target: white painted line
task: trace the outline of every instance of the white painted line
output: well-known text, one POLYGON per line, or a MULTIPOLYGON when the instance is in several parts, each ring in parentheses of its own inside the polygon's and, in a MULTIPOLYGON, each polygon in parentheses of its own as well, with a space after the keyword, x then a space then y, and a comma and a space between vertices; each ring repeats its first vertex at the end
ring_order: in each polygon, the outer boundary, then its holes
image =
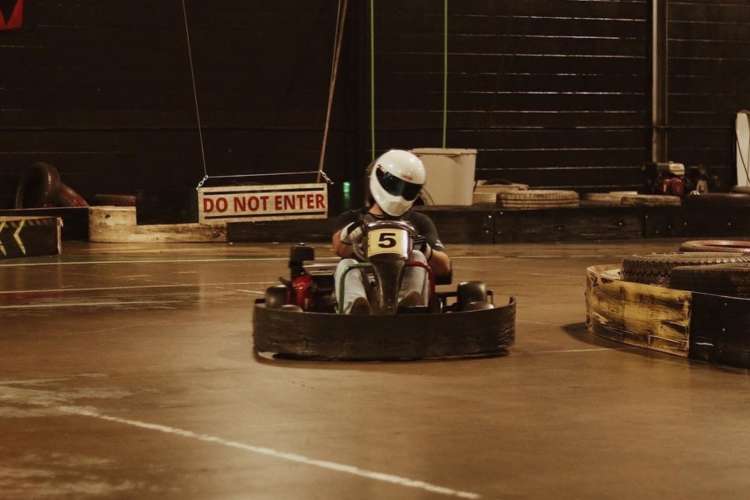
POLYGON ((180 301, 168 300, 166 301, 129 301, 125 302, 121 301, 82 302, 70 303, 58 303, 38 304, 16 305, 6 305, 0 306, 0 309, 30 309, 53 308, 78 307, 118 306, 139 305, 152 304, 160 304, 177 303, 180 301))
POLYGON ((474 499, 480 498, 480 494, 457 490, 395 475, 367 470, 354 466, 328 461, 315 459, 297 454, 278 451, 270 448, 255 446, 235 441, 227 440, 217 437, 172 427, 135 420, 108 416, 86 408, 66 406, 56 407, 61 412, 103 420, 184 437, 237 449, 274 458, 316 467, 407 487, 415 488, 434 493, 461 498, 474 499))
POLYGON ((274 281, 260 281, 256 282, 239 282, 217 283, 203 283, 181 284, 142 285, 121 286, 113 287, 68 288, 48 289, 14 290, 10 290, 0 291, 0 295, 16 294, 37 293, 77 292, 104 291, 131 289, 147 289, 170 288, 202 287, 215 286, 238 285, 246 285, 267 284, 274 283, 274 281))
POLYGON ((542 354, 565 353, 574 353, 595 352, 606 351, 617 350, 617 348, 583 348, 579 349, 566 349, 556 350, 530 351, 529 354, 542 354))
POLYGON ((251 290, 237 289, 234 290, 234 291, 246 293, 251 294, 264 295, 264 292, 251 290))
MULTIPOLYGON (((41 262, 18 263, 6 264, 0 264, 0 268, 7 267, 34 267, 49 266, 72 265, 92 265, 131 264, 170 264, 193 263, 204 263, 227 262, 266 261, 270 262, 277 261, 287 261, 288 257, 248 257, 244 258, 218 258, 196 259, 151 259, 88 261, 79 261, 41 262)), ((339 257, 323 257, 315 260, 339 260, 339 257)))
POLYGON ((451 260, 492 260, 512 258, 507 256, 499 255, 492 255, 488 256, 459 256, 451 257, 451 260))

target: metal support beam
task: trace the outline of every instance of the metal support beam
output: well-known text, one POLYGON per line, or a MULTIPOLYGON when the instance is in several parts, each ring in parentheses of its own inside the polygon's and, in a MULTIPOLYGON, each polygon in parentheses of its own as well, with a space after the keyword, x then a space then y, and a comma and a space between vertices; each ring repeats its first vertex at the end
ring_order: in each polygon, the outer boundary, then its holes
POLYGON ((663 162, 668 161, 668 32, 668 0, 652 0, 652 125, 652 162, 663 162))

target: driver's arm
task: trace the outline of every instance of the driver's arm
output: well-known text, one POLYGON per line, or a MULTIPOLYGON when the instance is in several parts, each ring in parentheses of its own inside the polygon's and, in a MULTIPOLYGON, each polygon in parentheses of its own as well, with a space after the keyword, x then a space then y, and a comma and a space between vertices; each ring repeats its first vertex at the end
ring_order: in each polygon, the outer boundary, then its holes
POLYGON ((340 229, 333 234, 332 239, 332 248, 335 254, 342 258, 347 258, 354 255, 353 244, 357 244, 361 239, 363 231, 359 220, 350 221, 347 222, 342 220, 343 224, 339 224, 340 229))
POLYGON ((433 249, 428 261, 428 263, 433 272, 436 277, 448 275, 451 270, 451 262, 449 256, 443 251, 433 249))
POLYGON ((341 230, 334 232, 332 239, 332 246, 334 253, 338 256, 342 258, 347 258, 352 256, 353 252, 351 244, 348 244, 341 241, 341 230))

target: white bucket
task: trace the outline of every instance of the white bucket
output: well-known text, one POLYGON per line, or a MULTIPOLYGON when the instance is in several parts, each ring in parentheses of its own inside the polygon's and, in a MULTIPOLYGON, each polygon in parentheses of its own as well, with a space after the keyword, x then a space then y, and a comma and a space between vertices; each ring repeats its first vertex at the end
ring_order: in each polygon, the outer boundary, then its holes
POLYGON ((475 178, 476 149, 417 148, 410 151, 420 158, 425 166, 427 174, 427 180, 422 192, 423 201, 427 205, 451 205, 470 206, 473 202, 473 194, 475 178))

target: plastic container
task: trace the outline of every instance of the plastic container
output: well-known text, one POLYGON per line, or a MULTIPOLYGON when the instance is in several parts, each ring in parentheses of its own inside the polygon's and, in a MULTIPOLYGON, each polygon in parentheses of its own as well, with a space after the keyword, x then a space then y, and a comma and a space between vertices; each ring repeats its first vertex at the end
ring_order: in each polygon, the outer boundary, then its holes
POLYGON ((476 149, 426 148, 418 148, 410 151, 422 160, 427 172, 427 180, 422 192, 422 199, 426 205, 449 205, 470 206, 473 202, 473 194, 475 178, 476 149))

